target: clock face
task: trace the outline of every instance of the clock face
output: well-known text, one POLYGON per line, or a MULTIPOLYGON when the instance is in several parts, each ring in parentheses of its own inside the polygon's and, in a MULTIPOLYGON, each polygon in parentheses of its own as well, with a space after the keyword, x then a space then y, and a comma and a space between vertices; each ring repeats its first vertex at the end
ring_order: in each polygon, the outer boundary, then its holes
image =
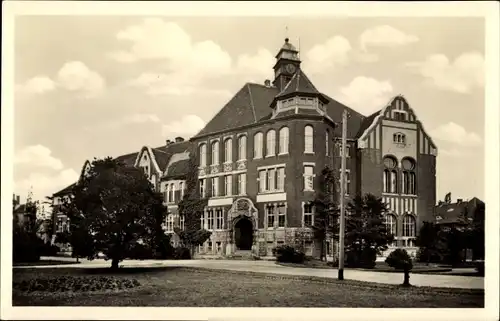
POLYGON ((291 64, 287 64, 285 67, 285 70, 289 73, 294 73, 296 69, 295 65, 291 64))

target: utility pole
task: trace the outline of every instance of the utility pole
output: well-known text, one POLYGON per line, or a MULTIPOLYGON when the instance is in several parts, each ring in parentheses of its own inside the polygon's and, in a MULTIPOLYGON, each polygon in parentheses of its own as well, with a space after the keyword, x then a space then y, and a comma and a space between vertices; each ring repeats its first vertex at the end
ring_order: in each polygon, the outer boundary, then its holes
POLYGON ((345 182, 346 160, 346 147, 347 125, 347 121, 348 113, 346 109, 344 109, 342 117, 342 147, 341 159, 340 188, 340 211, 339 244, 339 258, 338 277, 339 281, 344 279, 344 244, 345 222, 345 182))

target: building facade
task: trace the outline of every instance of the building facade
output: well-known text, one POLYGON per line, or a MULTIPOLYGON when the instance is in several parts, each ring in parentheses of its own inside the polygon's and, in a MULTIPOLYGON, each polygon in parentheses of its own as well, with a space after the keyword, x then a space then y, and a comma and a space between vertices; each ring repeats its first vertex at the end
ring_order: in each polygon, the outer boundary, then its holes
MULTIPOLYGON (((314 208, 310 204, 318 191, 318 177, 326 166, 334 169, 340 178, 341 138, 341 124, 343 111, 348 110, 345 183, 347 199, 359 193, 371 193, 384 199, 390 211, 386 218, 386 225, 396 237, 390 249, 401 246, 415 253, 415 236, 422 222, 434 220, 433 212, 436 199, 436 165, 437 149, 405 97, 397 96, 371 116, 365 116, 318 91, 301 67, 299 53, 287 38, 277 55, 274 67, 274 80, 262 84, 246 83, 206 125, 199 133, 186 142, 179 138, 158 148, 143 147, 140 152, 118 157, 129 160, 130 165, 142 167, 157 189, 163 192, 169 209, 166 224, 166 233, 172 233, 175 226, 183 227, 183 223, 177 212, 177 203, 185 192, 189 157, 194 158, 198 166, 198 188, 201 195, 208 198, 208 204, 199 225, 212 232, 210 239, 197 250, 199 256, 230 256, 246 253, 261 257, 270 257, 275 246, 294 242, 299 235, 306 235, 303 242, 306 255, 315 256, 319 255, 319 246, 312 240, 309 226, 314 222, 314 208)), ((328 240, 327 253, 334 256, 334 244, 328 240)))

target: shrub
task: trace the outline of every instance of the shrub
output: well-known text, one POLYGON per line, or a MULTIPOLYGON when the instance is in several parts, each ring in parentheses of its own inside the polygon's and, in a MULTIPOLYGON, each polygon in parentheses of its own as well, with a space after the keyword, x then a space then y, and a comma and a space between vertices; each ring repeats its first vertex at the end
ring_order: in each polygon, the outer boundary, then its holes
POLYGON ((43 256, 55 256, 60 252, 60 248, 58 246, 54 245, 52 245, 48 242, 44 244, 41 249, 41 253, 39 253, 43 256))
POLYGON ((443 259, 441 255, 435 251, 432 252, 427 249, 423 248, 419 248, 417 251, 416 258, 417 262, 426 263, 440 263, 444 260, 443 259))
POLYGON ((292 247, 287 245, 283 245, 277 247, 273 249, 273 254, 278 262, 295 263, 303 263, 305 259, 305 255, 303 252, 299 251, 292 247))
POLYGON ((36 262, 40 260, 42 249, 44 244, 42 240, 32 233, 28 233, 23 230, 18 228, 14 231, 13 238, 13 262, 17 263, 22 262, 36 262))
POLYGON ((398 270, 402 270, 406 269, 411 270, 413 266, 411 257, 409 255, 406 250, 402 249, 397 249, 393 251, 392 251, 386 259, 385 261, 389 266, 394 268, 398 270))
POLYGON ((361 268, 373 269, 376 264, 376 249, 367 247, 359 251, 348 251, 346 254, 346 264, 348 267, 361 268))
POLYGON ((25 292, 78 292, 116 290, 138 287, 141 284, 135 279, 128 279, 104 276, 83 277, 69 276, 58 276, 60 277, 38 278, 13 282, 13 289, 25 292))
POLYGON ((186 247, 181 246, 179 247, 174 248, 173 255, 173 259, 178 260, 187 260, 191 259, 191 255, 190 250, 186 247))

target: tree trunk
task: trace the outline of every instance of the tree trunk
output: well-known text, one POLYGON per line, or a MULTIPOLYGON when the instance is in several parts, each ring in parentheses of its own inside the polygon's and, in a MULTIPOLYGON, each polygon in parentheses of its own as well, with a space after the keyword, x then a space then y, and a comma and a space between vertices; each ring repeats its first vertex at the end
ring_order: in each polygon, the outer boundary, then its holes
POLYGON ((119 267, 119 259, 117 258, 113 258, 112 260, 111 269, 118 269, 119 267))
POLYGON ((320 261, 323 261, 324 257, 326 260, 326 256, 324 252, 324 245, 325 241, 323 240, 321 240, 320 255, 320 261))
POLYGON ((404 271, 404 279, 403 286, 410 286, 409 279, 410 279, 409 270, 405 268, 404 271))

